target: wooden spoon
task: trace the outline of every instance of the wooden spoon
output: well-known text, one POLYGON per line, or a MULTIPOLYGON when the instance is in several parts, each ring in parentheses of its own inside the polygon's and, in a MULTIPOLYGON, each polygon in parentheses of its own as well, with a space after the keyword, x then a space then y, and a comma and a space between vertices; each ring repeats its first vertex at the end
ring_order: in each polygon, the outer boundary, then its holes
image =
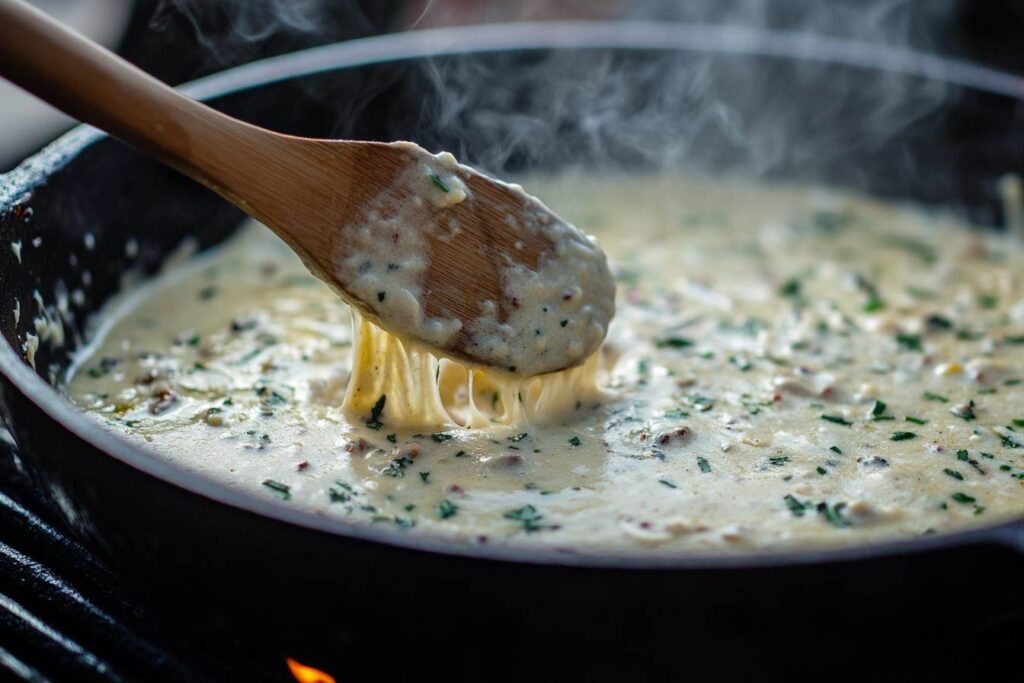
MULTIPOLYGON (((403 338, 421 342, 461 360, 530 375, 559 370, 579 363, 597 348, 613 311, 614 285, 600 250, 521 189, 496 181, 446 158, 435 157, 413 144, 310 139, 280 134, 236 120, 185 96, 19 0, 0 0, 0 74, 70 115, 95 126, 206 185, 281 236, 315 274, 370 319, 403 338), (388 286, 369 290, 364 271, 340 267, 366 255, 369 270, 380 266, 367 251, 367 235, 383 244, 393 240, 394 268, 407 276, 404 285, 387 300, 388 286), (538 335, 535 316, 520 313, 523 306, 552 307, 558 324, 544 327, 545 346, 527 346, 521 340, 538 335), (528 287, 537 270, 561 274, 557 287, 526 302, 514 294, 528 287), (447 334, 427 330, 429 321, 447 323, 447 334), (411 280, 407 264, 422 266, 411 280), (467 198, 455 203, 464 184, 467 198)), ((374 287, 389 281, 376 273, 374 287)))

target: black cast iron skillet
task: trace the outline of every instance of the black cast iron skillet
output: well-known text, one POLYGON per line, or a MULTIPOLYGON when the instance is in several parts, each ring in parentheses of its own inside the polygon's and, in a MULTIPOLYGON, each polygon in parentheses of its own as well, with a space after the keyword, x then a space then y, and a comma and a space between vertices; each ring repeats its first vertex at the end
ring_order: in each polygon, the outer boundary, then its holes
MULTIPOLYGON (((317 517, 200 479, 154 457, 81 415, 54 388, 95 312, 117 290, 124 272, 152 273, 183 238, 193 234, 205 248, 232 234, 244 216, 201 187, 89 129, 77 129, 0 179, 0 396, 4 417, 37 484, 78 533, 191 633, 246 642, 270 667, 289 655, 333 672, 342 681, 419 678, 571 680, 681 678, 712 670, 722 675, 788 671, 794 676, 977 674, 1004 662, 1024 636, 1024 520, 960 533, 844 550, 704 558, 650 559, 466 546, 383 527, 366 528, 317 517), (41 312, 34 295, 53 306, 76 288, 85 295, 65 308, 66 344, 42 343, 30 368, 21 347, 41 312), (21 241, 20 263, 10 244, 21 241)), ((1002 173, 1024 170, 1023 88, 1019 80, 972 66, 855 44, 736 29, 665 24, 550 24, 449 29, 360 40, 257 63, 191 84, 190 92, 235 116, 287 133, 360 139, 413 139, 501 173, 568 168, 666 169, 834 185, 953 208, 988 226, 1002 221, 996 186, 1002 173)))

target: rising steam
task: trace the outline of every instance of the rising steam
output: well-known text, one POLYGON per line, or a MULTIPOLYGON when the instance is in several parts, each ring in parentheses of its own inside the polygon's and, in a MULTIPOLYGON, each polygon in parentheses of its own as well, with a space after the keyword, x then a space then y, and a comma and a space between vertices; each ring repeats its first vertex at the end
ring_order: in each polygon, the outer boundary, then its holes
MULTIPOLYGON (((674 169, 764 177, 776 174, 813 182, 829 182, 840 173, 844 183, 864 186, 885 177, 870 162, 882 163, 886 174, 903 177, 929 172, 903 144, 908 130, 939 125, 933 116, 949 100, 951 89, 939 81, 908 78, 898 73, 860 70, 817 61, 741 57, 686 51, 556 51, 426 60, 418 64, 427 92, 410 104, 421 125, 408 134, 432 149, 448 149, 469 162, 498 174, 542 168, 617 168, 674 169)), ((585 16, 715 24, 751 31, 765 29, 784 32, 797 42, 812 35, 937 51, 942 47, 933 38, 954 8, 953 0, 922 3, 905 0, 657 0, 625 2, 611 0, 604 3, 482 2, 481 18, 491 21, 566 17, 567 9, 585 11, 585 16)), ((357 4, 307 0, 224 0, 217 9, 232 30, 232 41, 253 44, 282 31, 322 34, 327 12, 355 11, 357 4)), ((213 53, 225 51, 225 41, 212 38, 206 27, 209 4, 198 0, 163 0, 163 6, 186 15, 200 40, 213 53)), ((411 1, 395 18, 397 30, 414 23, 425 25, 471 3, 411 1)), ((351 106, 339 105, 339 119, 354 116, 351 106)))

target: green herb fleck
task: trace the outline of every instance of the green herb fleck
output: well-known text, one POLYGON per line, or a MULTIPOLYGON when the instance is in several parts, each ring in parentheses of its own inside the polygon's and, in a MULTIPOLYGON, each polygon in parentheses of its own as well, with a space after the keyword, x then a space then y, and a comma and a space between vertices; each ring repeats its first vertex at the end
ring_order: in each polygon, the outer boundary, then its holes
POLYGON ((380 419, 382 416, 386 401, 386 395, 382 394, 377 401, 371 410, 370 415, 365 424, 369 429, 379 430, 383 425, 380 419))
POLYGON ((920 336, 902 333, 898 333, 896 336, 896 340, 902 350, 921 352, 923 349, 920 336))
POLYGON ((521 522, 524 530, 528 533, 532 533, 547 528, 551 529, 556 528, 551 526, 545 527, 539 522, 543 519, 543 515, 532 505, 526 505, 520 508, 504 513, 503 517, 515 521, 521 522))
POLYGON ((414 461, 409 457, 405 456, 400 456, 389 463, 388 467, 383 470, 382 473, 387 476, 398 478, 399 477, 404 477, 404 472, 405 468, 413 464, 414 461))
POLYGON ((787 507, 795 517, 802 517, 807 509, 812 506, 808 503, 800 502, 797 498, 790 494, 783 497, 787 507))
POLYGON ((853 423, 847 420, 841 416, 835 415, 830 415, 822 414, 820 419, 827 421, 837 424, 845 426, 851 426, 853 423))
POLYGON ((692 340, 680 337, 670 337, 658 340, 655 343, 657 348, 672 348, 676 349, 692 347, 694 343, 692 340))
POLYGON ((890 437, 892 441, 902 441, 911 440, 917 437, 917 434, 912 432, 906 431, 898 431, 893 433, 890 437))
POLYGON ((840 503, 830 506, 825 501, 817 505, 817 511, 824 516, 827 522, 839 528, 844 528, 849 526, 849 521, 842 516, 842 510, 846 507, 846 503, 840 503))
POLYGON ((438 516, 442 519, 447 519, 457 514, 459 507, 446 499, 444 499, 438 504, 437 508, 438 516))
POLYGON ((450 188, 448 186, 441 178, 437 173, 431 172, 428 175, 435 186, 441 190, 446 193, 450 192, 450 188))
POLYGON ((283 500, 288 500, 291 498, 290 487, 278 481, 270 479, 262 481, 262 485, 275 492, 278 497, 283 500))

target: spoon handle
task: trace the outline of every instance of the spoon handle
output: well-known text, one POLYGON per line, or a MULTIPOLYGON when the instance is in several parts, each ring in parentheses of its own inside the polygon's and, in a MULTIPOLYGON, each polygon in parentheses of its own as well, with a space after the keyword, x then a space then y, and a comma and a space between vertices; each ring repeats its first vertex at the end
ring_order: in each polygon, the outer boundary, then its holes
POLYGON ((99 128, 205 184, 231 199, 232 192, 224 191, 225 184, 230 185, 231 171, 226 160, 225 148, 238 150, 239 136, 251 142, 266 135, 266 131, 231 118, 183 95, 94 42, 68 28, 21 0, 0 0, 0 75, 75 118, 99 128))

